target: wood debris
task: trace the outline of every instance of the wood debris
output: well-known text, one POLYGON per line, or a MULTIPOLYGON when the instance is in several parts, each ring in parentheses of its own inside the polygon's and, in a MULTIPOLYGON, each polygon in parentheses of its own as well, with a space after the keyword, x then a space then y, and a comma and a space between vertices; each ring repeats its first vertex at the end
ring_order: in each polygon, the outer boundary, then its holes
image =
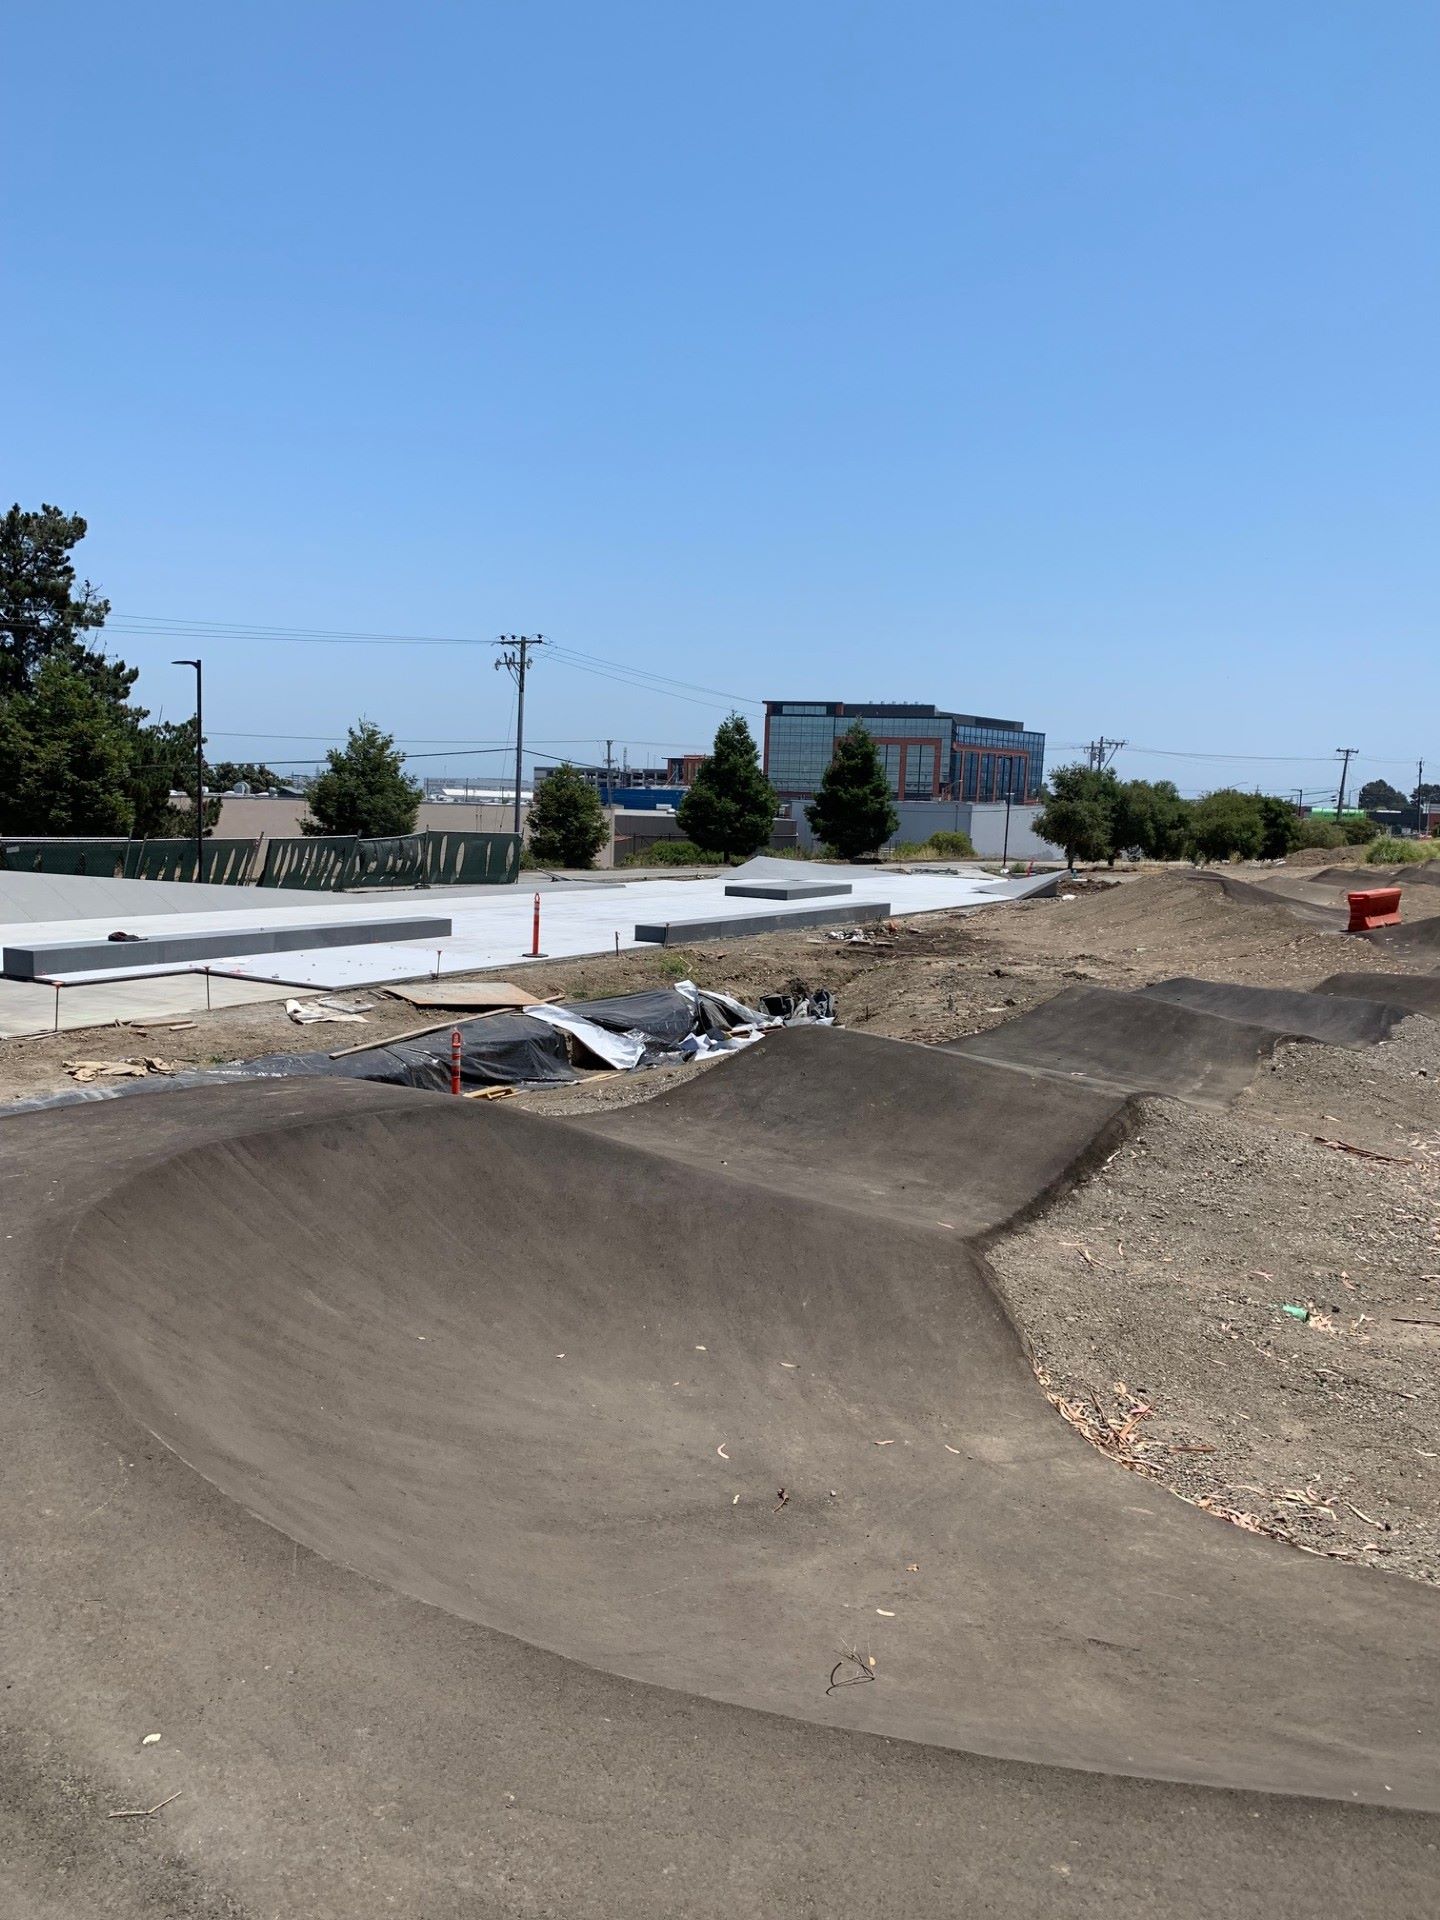
POLYGON ((183 1789, 179 1789, 151 1807, 142 1809, 120 1809, 109 1812, 106 1818, 150 1818, 181 1796, 183 1789))
POLYGON ((80 1059, 63 1062, 65 1070, 77 1083, 85 1084, 100 1079, 127 1078, 144 1078, 151 1074, 168 1075, 177 1071, 177 1063, 157 1057, 130 1058, 114 1061, 80 1059))

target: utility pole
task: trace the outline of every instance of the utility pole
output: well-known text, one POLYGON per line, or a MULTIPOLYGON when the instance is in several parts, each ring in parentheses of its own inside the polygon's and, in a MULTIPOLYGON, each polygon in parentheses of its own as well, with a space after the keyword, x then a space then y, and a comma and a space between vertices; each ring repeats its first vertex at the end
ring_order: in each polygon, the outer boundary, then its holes
POLYGON ((1417 762, 1417 775, 1415 796, 1416 824, 1417 837, 1423 837, 1421 788, 1423 784, 1423 775, 1424 763, 1422 757, 1417 762))
POLYGON ((1342 769, 1339 786, 1336 812, 1338 821, 1344 810, 1345 791, 1350 760, 1359 752, 1355 747, 1335 749, 1337 757, 1342 757, 1342 769))
POLYGON ((1088 748, 1088 764, 1093 771, 1102 771, 1112 762, 1116 754, 1128 743, 1120 738, 1107 740, 1102 734, 1098 741, 1092 741, 1088 748))
POLYGON ((494 664, 496 669, 509 671, 517 686, 517 707, 514 812, 514 831, 518 838, 522 828, 522 811, 521 788, 523 752, 525 692, 529 650, 544 643, 544 636, 510 635, 502 636, 493 644, 503 649, 494 664))
POLYGON ((605 803, 607 807, 613 807, 613 740, 607 739, 605 743, 605 758, 606 780, 605 803))
POLYGON ((195 832, 197 863, 195 879, 197 884, 203 880, 203 841, 204 837, 203 818, 204 795, 203 778, 203 728, 202 663, 199 658, 172 661, 172 664, 194 667, 196 677, 196 777, 195 832))

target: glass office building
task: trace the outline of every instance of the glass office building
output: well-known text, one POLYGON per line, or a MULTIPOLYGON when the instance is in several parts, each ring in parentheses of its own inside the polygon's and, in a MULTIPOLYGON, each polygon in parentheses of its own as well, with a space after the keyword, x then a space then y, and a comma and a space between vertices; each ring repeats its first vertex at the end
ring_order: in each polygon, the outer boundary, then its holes
POLYGON ((765 770, 782 798, 812 798, 833 754, 836 739, 858 719, 875 739, 896 799, 949 799, 978 802, 1034 800, 1043 779, 1045 737, 1015 721, 952 713, 929 705, 865 702, 767 701, 764 752, 765 770))

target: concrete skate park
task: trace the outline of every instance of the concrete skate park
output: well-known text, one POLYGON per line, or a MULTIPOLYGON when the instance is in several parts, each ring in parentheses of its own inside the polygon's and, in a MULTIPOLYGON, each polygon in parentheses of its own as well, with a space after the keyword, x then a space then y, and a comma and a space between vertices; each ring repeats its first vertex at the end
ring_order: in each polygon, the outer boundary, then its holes
MULTIPOLYGON (((1440 1862, 1437 1593, 1235 1529, 1105 1458, 1056 1417, 990 1281, 986 1250, 1116 1151, 1143 1093, 1224 1109, 1285 1042, 1364 1052, 1440 1006, 1427 924, 1377 931, 1412 970, 1353 970, 1337 924, 1335 975, 1307 992, 1176 978, 1128 993, 1083 983, 981 1035, 929 1048, 825 1026, 788 1029, 636 1105, 566 1118, 333 1079, 206 1086, 12 1116, 0 1130, 10 1618, 4 1784, 12 1910, 40 1915, 933 1914, 1043 1915, 1112 1905, 1169 1915, 1429 1912, 1440 1862)), ((1334 883, 1314 879, 1286 905, 1339 915, 1334 883)))

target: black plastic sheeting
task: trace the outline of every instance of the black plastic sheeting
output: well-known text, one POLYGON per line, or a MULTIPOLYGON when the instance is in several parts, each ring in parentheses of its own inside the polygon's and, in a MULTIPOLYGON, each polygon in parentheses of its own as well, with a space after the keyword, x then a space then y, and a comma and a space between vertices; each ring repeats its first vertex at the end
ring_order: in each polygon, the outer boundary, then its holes
POLYGON ((463 1023, 419 1039, 380 1046, 332 1060, 329 1053, 278 1053, 206 1072, 205 1080, 275 1077, 344 1077, 435 1091, 448 1091, 452 1082, 451 1032, 461 1033, 461 1087, 507 1084, 563 1084, 580 1077, 570 1065, 564 1032, 519 1014, 498 1014, 463 1023))
POLYGON ((668 988, 588 1001, 565 1003, 565 1011, 575 1013, 610 1031, 640 1034, 650 1046, 675 1049, 694 1032, 724 1032, 723 1024, 714 1018, 702 1000, 698 1017, 694 1003, 674 988, 668 988))
MULTIPOLYGON (((0 1108, 0 1116, 66 1104, 161 1092, 167 1089, 276 1078, 339 1077, 446 1092, 451 1084, 451 1033, 457 1029, 462 1037, 461 1088, 495 1085, 556 1085, 578 1081, 564 1031, 518 1012, 457 1019, 432 1035, 332 1057, 329 1051, 286 1052, 154 1078, 79 1086, 65 1092, 16 1101, 0 1108)), ((647 1044, 641 1067, 679 1058, 686 1041, 696 1034, 723 1039, 726 1023, 702 1000, 698 1008, 675 989, 661 989, 603 1000, 570 1002, 566 1009, 612 1031, 639 1034, 647 1044)))

